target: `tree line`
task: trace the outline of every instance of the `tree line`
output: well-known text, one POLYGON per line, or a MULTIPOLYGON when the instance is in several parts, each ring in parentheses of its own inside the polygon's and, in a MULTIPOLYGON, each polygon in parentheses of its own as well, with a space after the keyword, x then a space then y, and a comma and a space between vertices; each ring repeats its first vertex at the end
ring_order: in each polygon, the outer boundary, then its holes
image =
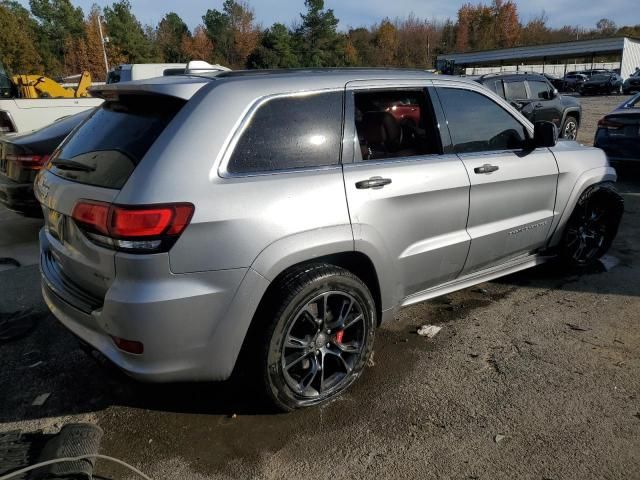
POLYGON ((299 19, 289 26, 279 22, 265 28, 258 22, 250 4, 244 0, 225 0, 221 10, 208 9, 202 17, 202 22, 192 30, 176 12, 167 13, 156 26, 144 25, 134 15, 129 0, 118 0, 103 9, 95 4, 87 14, 67 0, 29 0, 29 10, 14 0, 0 0, 0 59, 10 73, 42 73, 56 77, 75 74, 88 69, 95 80, 105 80, 105 70, 100 29, 107 40, 105 47, 110 66, 126 63, 183 63, 196 58, 236 69, 353 66, 373 66, 433 68, 436 55, 455 51, 460 52, 538 44, 617 35, 640 36, 640 25, 618 27, 611 20, 602 19, 592 28, 572 26, 551 28, 544 13, 523 23, 513 1, 494 0, 489 4, 463 4, 455 19, 439 20, 421 18, 413 14, 393 19, 386 18, 370 26, 338 30, 339 21, 332 9, 325 9, 324 0, 305 0, 299 19))

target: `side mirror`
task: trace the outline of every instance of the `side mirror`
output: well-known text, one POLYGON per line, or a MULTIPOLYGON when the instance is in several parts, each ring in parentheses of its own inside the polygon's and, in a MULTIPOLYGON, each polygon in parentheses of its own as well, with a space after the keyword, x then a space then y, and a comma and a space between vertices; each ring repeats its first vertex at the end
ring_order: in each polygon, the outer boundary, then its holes
POLYGON ((559 95, 559 91, 555 88, 554 88, 551 93, 551 99, 554 99, 558 97, 559 95))
POLYGON ((558 136, 558 130, 554 123, 547 121, 539 121, 534 123, 534 133, 533 144, 534 148, 552 147, 557 144, 558 136))
POLYGON ((509 102, 511 105, 519 111, 522 110, 525 105, 525 104, 520 102, 514 101, 513 100, 509 102))

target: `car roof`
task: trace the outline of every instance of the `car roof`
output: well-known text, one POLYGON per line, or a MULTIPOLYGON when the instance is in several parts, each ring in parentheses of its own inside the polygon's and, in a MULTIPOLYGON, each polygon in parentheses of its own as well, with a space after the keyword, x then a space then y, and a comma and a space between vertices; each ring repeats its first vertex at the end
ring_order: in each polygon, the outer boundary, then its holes
POLYGON ((547 78, 545 74, 534 72, 518 71, 520 72, 499 72, 491 73, 483 75, 476 80, 480 82, 485 80, 499 78, 518 78, 525 79, 528 77, 547 78))
POLYGON ((115 95, 125 93, 154 93, 170 95, 181 98, 188 99, 205 84, 241 84, 245 87, 255 86, 256 92, 262 94, 267 91, 279 92, 321 89, 343 88, 349 82, 373 80, 414 80, 447 79, 473 84, 469 79, 434 74, 423 70, 387 68, 327 68, 323 69, 288 69, 266 70, 246 70, 223 72, 210 72, 170 76, 97 86, 91 89, 92 94, 107 99, 110 94, 115 95))

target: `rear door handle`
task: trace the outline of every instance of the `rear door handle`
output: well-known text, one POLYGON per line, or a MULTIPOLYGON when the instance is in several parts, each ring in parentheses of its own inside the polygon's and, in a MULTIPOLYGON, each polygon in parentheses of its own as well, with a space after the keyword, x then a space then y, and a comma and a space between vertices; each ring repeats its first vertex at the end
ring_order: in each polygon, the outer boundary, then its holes
POLYGON ((357 182, 355 185, 357 189, 380 188, 384 187, 384 186, 392 183, 392 180, 389 178, 375 177, 371 177, 370 179, 357 182))
POLYGON ((487 164, 482 165, 482 166, 474 168, 474 172, 477 174, 485 174, 494 172, 498 170, 499 170, 499 166, 498 166, 487 164))

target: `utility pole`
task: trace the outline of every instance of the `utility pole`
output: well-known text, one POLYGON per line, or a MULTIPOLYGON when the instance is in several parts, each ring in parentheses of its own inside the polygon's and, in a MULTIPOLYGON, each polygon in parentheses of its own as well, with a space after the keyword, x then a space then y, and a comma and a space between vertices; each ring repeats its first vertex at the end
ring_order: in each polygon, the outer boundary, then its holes
POLYGON ((108 61, 105 44, 109 41, 108 37, 105 39, 103 35, 101 24, 102 24, 102 20, 100 15, 98 15, 97 18, 98 23, 99 31, 102 47, 103 52, 106 74, 108 77, 109 71, 109 66, 108 61))

